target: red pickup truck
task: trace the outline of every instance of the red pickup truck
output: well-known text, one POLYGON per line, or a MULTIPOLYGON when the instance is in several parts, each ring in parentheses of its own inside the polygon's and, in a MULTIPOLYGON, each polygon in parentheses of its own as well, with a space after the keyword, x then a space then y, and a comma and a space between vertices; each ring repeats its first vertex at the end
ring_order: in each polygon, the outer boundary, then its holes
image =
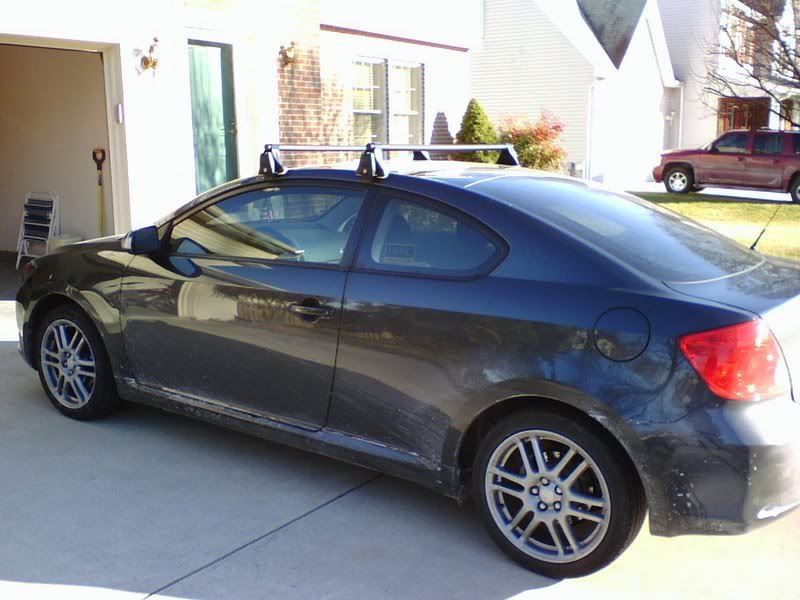
POLYGON ((760 130, 733 130, 725 133, 704 148, 688 150, 673 150, 662 154, 662 163, 653 170, 655 182, 664 182, 667 191, 673 193, 686 193, 707 187, 721 187, 786 192, 791 194, 793 202, 800 202, 800 132, 760 130))

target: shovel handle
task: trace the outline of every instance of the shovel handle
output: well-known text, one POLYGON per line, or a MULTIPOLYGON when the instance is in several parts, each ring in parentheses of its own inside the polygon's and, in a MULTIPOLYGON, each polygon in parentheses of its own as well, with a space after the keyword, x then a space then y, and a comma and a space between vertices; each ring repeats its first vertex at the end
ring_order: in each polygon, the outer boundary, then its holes
POLYGON ((106 153, 105 149, 94 149, 92 152, 92 158, 96 164, 98 171, 101 171, 104 162, 106 158, 106 153))

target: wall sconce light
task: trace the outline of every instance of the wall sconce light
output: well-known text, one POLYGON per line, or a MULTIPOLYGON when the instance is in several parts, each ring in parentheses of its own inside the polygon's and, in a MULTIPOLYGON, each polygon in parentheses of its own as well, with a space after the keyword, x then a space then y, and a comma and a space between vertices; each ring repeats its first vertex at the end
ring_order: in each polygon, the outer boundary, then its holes
POLYGON ((155 70, 158 66, 159 62, 159 41, 157 37, 154 37, 147 53, 142 53, 140 64, 140 69, 143 73, 146 70, 151 69, 155 70))
POLYGON ((279 52, 280 59, 283 67, 293 63, 296 61, 296 43, 292 41, 289 47, 281 46, 279 52))

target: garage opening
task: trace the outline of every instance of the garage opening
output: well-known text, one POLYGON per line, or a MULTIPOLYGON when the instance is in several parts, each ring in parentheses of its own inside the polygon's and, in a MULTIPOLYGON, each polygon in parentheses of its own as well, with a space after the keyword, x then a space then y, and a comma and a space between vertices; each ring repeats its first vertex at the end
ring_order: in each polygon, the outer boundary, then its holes
POLYGON ((103 149, 108 154, 108 127, 102 54, 95 52, 0 44, 0 62, 3 66, 3 79, 0 85, 0 218, 0 271, 0 293, 8 293, 8 269, 14 267, 18 238, 26 195, 35 191, 51 191, 59 197, 60 232, 64 240, 89 239, 114 232, 113 206, 109 157, 102 165, 102 195, 99 190, 97 165, 93 158, 93 149, 103 149))

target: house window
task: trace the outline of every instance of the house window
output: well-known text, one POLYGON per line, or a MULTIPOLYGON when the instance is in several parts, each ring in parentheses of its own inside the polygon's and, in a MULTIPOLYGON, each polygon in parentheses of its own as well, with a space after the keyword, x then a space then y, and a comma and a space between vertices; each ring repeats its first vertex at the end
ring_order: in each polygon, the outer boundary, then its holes
POLYGON ((718 134, 734 129, 754 129, 768 127, 771 102, 769 98, 720 98, 718 105, 718 134))
POLYGON ((391 142, 401 144, 419 144, 423 143, 422 122, 422 66, 395 64, 392 68, 392 74, 390 79, 391 93, 391 102, 390 106, 392 115, 391 128, 391 142))
POLYGON ((353 87, 353 142, 357 144, 364 144, 372 142, 387 142, 386 106, 387 102, 386 94, 387 64, 385 60, 359 59, 353 63, 354 74, 353 87))
POLYGON ((399 144, 421 144, 423 140, 423 66, 419 64, 392 62, 382 59, 357 58, 353 64, 353 104, 352 139, 354 144, 378 143, 390 141, 399 144))

